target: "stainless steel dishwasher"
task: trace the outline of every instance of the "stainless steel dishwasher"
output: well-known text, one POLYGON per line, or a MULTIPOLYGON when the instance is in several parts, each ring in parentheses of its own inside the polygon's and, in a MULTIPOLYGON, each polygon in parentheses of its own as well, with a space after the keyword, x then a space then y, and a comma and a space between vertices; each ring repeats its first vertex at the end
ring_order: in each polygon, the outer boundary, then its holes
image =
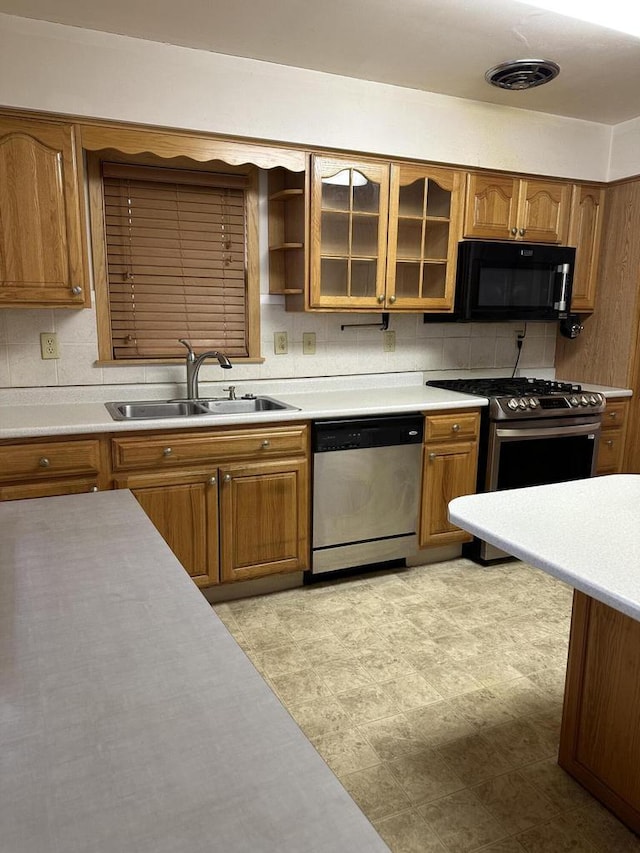
POLYGON ((421 476, 423 421, 422 416, 390 416, 362 419, 346 419, 315 422, 313 432, 313 486, 312 575, 406 558, 417 551, 417 530, 421 476))

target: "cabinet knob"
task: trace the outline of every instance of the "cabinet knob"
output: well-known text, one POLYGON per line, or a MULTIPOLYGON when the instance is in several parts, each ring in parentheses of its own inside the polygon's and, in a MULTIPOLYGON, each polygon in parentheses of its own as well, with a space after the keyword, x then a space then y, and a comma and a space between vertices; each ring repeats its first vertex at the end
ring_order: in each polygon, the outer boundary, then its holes
POLYGON ((209 480, 209 485, 213 486, 217 484, 217 480, 216 476, 212 476, 209 480))
POLYGON ((526 232, 526 229, 522 228, 519 229, 519 234, 520 236, 524 236, 526 232))
POLYGON ((90 488, 90 492, 95 493, 96 493, 100 490, 99 489, 97 485, 94 485, 90 488))
POLYGON ((614 441, 610 439, 606 441, 606 444, 609 448, 613 447, 614 443, 614 441))
POLYGON ((39 459, 39 463, 38 463, 40 467, 46 468, 50 466, 50 461, 47 457, 42 457, 39 459))
POLYGON ((264 448, 268 448, 270 445, 270 441, 265 439, 261 443, 261 447, 264 448))
POLYGON ((80 286, 76 285, 71 287, 71 291, 72 295, 77 296, 81 294, 82 293, 82 289, 80 286))
POLYGON ((617 413, 616 411, 612 411, 608 413, 609 417, 609 418, 614 419, 617 417, 617 413))
POLYGON ((458 423, 454 423, 452 426, 452 431, 456 432, 460 430, 460 426, 458 423))
POLYGON ((512 227, 511 230, 511 234, 514 236, 516 236, 518 232, 518 230, 516 227, 512 227))
POLYGON ((394 304, 396 302, 397 298, 395 295, 391 295, 389 299, 390 304, 394 304))
POLYGON ((227 483, 231 482, 232 478, 230 474, 225 474, 223 480, 227 483))
POLYGON ((383 294, 379 294, 377 297, 377 299, 378 303, 382 304, 384 301, 384 296, 383 294))
POLYGON ((162 452, 165 457, 168 457, 172 455, 173 451, 171 447, 165 447, 162 452))
POLYGON ((437 455, 435 452, 430 452, 429 455, 429 460, 433 461, 434 460, 436 459, 437 455))

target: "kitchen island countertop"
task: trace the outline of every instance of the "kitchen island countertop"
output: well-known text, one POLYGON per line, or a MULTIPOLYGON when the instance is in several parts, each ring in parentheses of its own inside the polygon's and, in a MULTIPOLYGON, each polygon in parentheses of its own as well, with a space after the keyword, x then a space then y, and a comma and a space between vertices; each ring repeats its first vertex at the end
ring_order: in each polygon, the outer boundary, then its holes
POLYGON ((182 568, 128 490, 0 503, 0 675, 2 686, 0 741, 0 849, 14 853, 177 853, 302 853, 334 853, 340 851, 379 853, 389 850, 290 716, 182 568))
POLYGON ((635 619, 640 620, 640 475, 620 474, 526 488, 493 492, 456 498, 449 505, 450 520, 477 536, 564 581, 584 593, 635 619))

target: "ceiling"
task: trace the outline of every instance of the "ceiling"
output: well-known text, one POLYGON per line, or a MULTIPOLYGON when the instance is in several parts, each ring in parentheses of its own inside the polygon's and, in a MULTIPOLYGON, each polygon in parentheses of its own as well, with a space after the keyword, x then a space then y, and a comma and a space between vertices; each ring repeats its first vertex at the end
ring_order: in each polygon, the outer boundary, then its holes
POLYGON ((179 0, 113 0, 97 4, 86 0, 0 0, 0 12, 216 52, 477 100, 614 125, 640 115, 640 39, 511 0, 335 0, 179 0), (484 71, 504 61, 519 58, 551 59, 562 67, 559 77, 543 86, 525 91, 505 91, 485 83, 484 71))

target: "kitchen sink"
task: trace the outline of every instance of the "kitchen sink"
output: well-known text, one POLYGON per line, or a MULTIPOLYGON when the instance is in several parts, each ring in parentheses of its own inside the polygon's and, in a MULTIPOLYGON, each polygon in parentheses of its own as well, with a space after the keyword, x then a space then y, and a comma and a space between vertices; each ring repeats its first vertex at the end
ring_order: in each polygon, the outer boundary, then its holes
POLYGON ((147 401, 129 402, 114 402, 104 403, 113 420, 131 420, 173 418, 208 415, 220 415, 253 413, 265 411, 296 410, 296 408, 273 398, 267 397, 256 397, 248 395, 239 399, 219 398, 192 400, 147 401))

